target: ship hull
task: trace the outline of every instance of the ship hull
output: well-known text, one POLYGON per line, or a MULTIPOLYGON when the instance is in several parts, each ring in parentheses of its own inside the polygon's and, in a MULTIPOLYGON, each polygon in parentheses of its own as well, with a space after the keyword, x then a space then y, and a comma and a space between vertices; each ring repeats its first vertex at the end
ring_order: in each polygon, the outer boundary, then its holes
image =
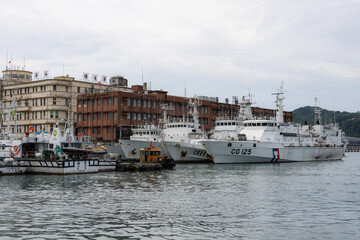
POLYGON ((181 143, 165 141, 164 144, 166 146, 175 162, 180 163, 203 163, 210 162, 210 157, 207 153, 206 149, 199 143, 195 144, 189 143, 181 143))
POLYGON ((143 149, 149 147, 153 147, 160 148, 162 157, 169 159, 173 159, 172 158, 169 152, 162 142, 154 142, 135 140, 120 140, 120 145, 124 153, 124 158, 127 159, 140 159, 140 149, 143 149))
POLYGON ((217 164, 232 163, 270 163, 293 162, 318 161, 341 160, 344 154, 344 147, 320 147, 322 146, 307 147, 299 146, 285 147, 281 144, 271 143, 261 143, 249 141, 234 141, 230 142, 226 141, 202 141, 202 143, 209 154, 211 154, 213 158, 213 162, 217 164))

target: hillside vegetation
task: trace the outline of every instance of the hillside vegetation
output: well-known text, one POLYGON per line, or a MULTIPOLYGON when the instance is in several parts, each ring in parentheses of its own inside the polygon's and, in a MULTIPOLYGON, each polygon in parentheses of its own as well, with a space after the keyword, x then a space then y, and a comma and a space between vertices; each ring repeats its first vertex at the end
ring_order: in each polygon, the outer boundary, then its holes
MULTIPOLYGON (((336 111, 334 117, 334 111, 329 111, 325 109, 321 110, 322 123, 325 124, 329 123, 333 123, 335 118, 335 122, 339 123, 340 127, 346 134, 346 136, 356 137, 360 137, 360 112, 353 113, 336 111)), ((293 111, 293 119, 294 123, 299 123, 303 124, 306 120, 310 125, 314 124, 314 107, 307 106, 303 107, 297 109, 293 111)))

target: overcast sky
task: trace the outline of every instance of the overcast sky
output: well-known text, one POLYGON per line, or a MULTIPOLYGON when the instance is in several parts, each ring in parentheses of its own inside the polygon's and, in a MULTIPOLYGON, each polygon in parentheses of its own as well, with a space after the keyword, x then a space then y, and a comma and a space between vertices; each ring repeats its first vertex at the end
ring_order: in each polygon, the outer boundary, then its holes
POLYGON ((56 0, 0 0, 0 42, 0 66, 4 70, 7 62, 6 53, 13 56, 13 64, 22 66, 26 58, 26 70, 42 72, 49 69, 51 76, 63 75, 63 65, 65 73, 79 79, 83 72, 107 76, 122 75, 128 79, 130 85, 142 84, 142 67, 144 81, 151 82, 151 88, 167 90, 169 94, 184 96, 186 87, 187 96, 202 95, 217 97, 222 101, 233 96, 241 96, 251 93, 258 107, 274 108, 274 97, 270 94, 277 90, 284 80, 285 98, 285 110, 291 111, 301 106, 314 105, 314 97, 318 98, 321 107, 331 110, 349 111, 354 112, 360 110, 360 0, 301 0, 297 1, 281 0, 153 0, 108 0, 96 1, 56 0))

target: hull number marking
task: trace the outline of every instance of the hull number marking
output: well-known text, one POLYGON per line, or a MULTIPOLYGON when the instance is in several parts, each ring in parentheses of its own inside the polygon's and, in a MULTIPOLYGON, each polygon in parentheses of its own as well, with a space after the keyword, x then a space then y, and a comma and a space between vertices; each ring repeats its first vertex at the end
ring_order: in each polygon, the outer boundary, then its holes
POLYGON ((231 152, 231 154, 242 155, 251 155, 251 150, 253 149, 232 149, 231 152))

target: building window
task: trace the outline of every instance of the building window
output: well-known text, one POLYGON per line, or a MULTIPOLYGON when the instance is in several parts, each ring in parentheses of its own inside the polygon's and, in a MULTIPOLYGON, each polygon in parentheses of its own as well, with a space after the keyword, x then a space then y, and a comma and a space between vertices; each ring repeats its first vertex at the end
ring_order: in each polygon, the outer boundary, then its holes
POLYGON ((59 111, 55 111, 55 118, 59 118, 59 111))
POLYGON ((127 119, 130 120, 131 118, 131 113, 129 111, 127 114, 127 119))
POLYGON ((135 98, 133 101, 133 106, 137 107, 136 106, 137 100, 135 98))
POLYGON ((80 93, 80 87, 77 87, 77 92, 80 93))
POLYGON ((151 108, 151 100, 149 100, 148 103, 148 108, 151 108))
POLYGON ((53 105, 56 105, 56 98, 53 98, 53 105))
POLYGON ((117 98, 116 95, 113 99, 113 105, 117 105, 117 98))
POLYGON ((101 128, 99 126, 97 129, 97 133, 98 135, 101 134, 101 128))
POLYGON ((110 134, 111 132, 111 127, 109 125, 107 128, 107 134, 110 134))
MULTIPOLYGON (((86 121, 87 119, 87 114, 83 114, 83 120, 86 121)), ((81 115, 81 114, 80 113, 80 115, 81 115)))
POLYGON ((43 98, 43 104, 46 105, 46 98, 43 98))
POLYGON ((50 111, 50 118, 53 118, 54 116, 54 111, 50 111))
POLYGON ((141 120, 141 113, 138 113, 138 120, 141 120))
POLYGON ((93 107, 97 106, 96 105, 96 99, 93 99, 93 107))
POLYGON ((81 100, 78 100, 78 107, 81 107, 81 100))
POLYGON ((66 86, 66 92, 68 92, 68 86, 66 86))
POLYGON ((156 101, 153 102, 153 107, 156 108, 156 101))
POLYGON ((7 92, 5 89, 4 94, 5 97, 7 93, 7 92))
POLYGON ((113 119, 116 120, 117 118, 117 112, 113 112, 113 119))
POLYGON ((57 86, 55 85, 53 85, 53 91, 56 91, 57 90, 57 86))
MULTIPOLYGON (((111 112, 108 112, 107 115, 107 120, 111 120, 111 112)), ((110 99, 110 98, 109 97, 109 99, 110 99)))
POLYGON ((156 114, 153 114, 153 119, 155 122, 157 117, 156 114))
POLYGON ((137 114, 135 113, 133 113, 133 120, 136 120, 137 114))
POLYGON ((25 100, 25 106, 29 106, 29 100, 25 100))
POLYGON ((107 98, 107 105, 111 105, 111 98, 107 98))
POLYGON ((102 105, 101 104, 101 99, 97 99, 99 100, 96 102, 98 102, 98 106, 102 105))
POLYGON ((128 98, 128 106, 131 106, 131 100, 132 99, 128 98))
POLYGON ((87 100, 83 100, 83 106, 86 107, 87 106, 86 103, 87 105, 87 100))
POLYGON ((141 107, 141 100, 139 98, 138 103, 138 107, 141 107))
POLYGON ((101 120, 101 113, 99 113, 101 112, 97 113, 97 120, 101 120))
POLYGON ((96 133, 96 127, 94 127, 93 130, 93 135, 97 134, 96 133))
POLYGON ((93 113, 93 120, 96 120, 96 113, 93 113))
POLYGON ((113 128, 113 132, 116 137, 116 129, 117 129, 115 125, 113 128))
POLYGON ((78 122, 82 121, 81 120, 81 114, 78 114, 78 122))

